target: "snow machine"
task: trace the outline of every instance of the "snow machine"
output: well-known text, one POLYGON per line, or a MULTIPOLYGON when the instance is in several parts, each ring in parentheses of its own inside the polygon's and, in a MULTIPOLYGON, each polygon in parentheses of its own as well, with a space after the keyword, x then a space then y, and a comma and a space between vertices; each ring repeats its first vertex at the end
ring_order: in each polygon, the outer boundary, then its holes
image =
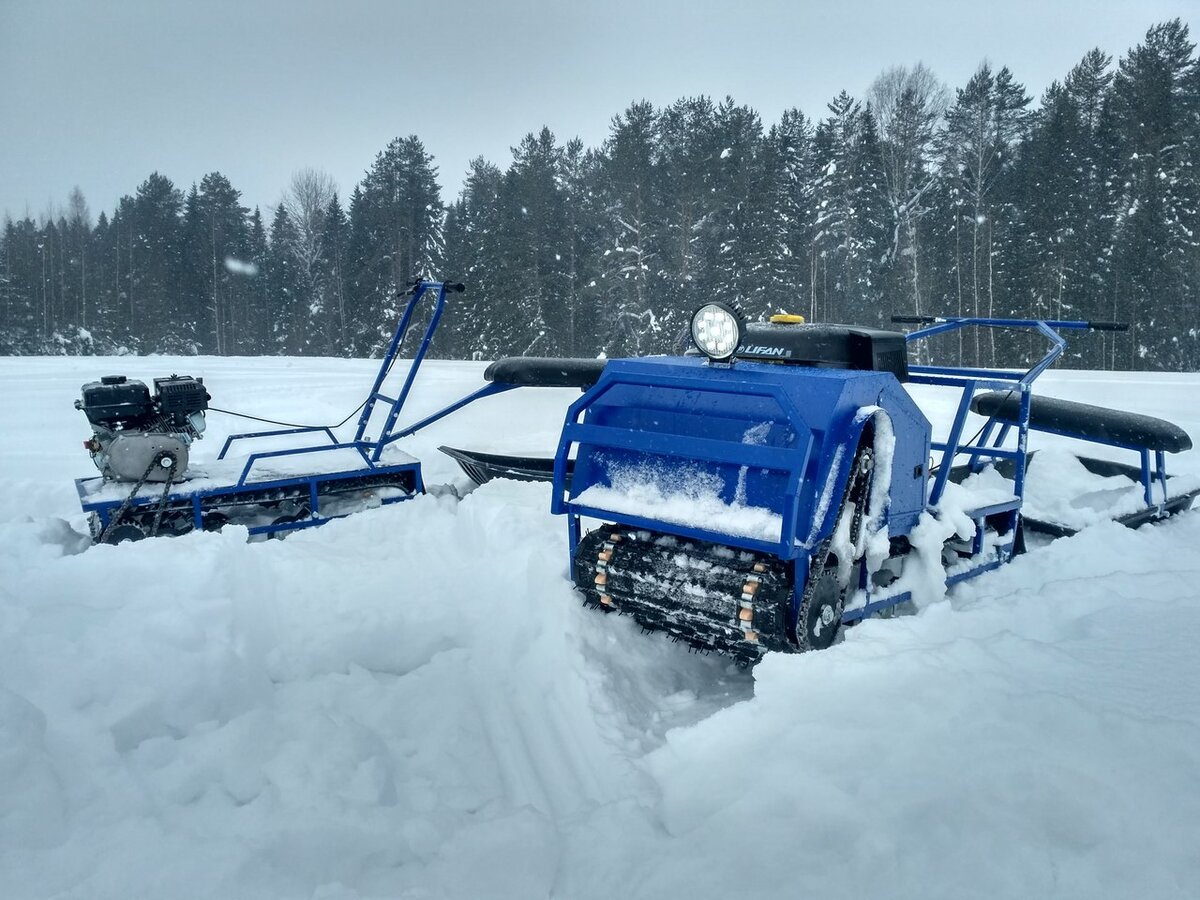
POLYGON ((305 426, 230 435, 212 466, 190 467, 189 447, 203 435, 210 396, 199 378, 175 375, 154 380, 153 395, 144 382, 113 375, 85 385, 75 407, 86 414, 94 435, 84 443, 101 475, 76 480, 77 490, 95 542, 113 543, 159 535, 179 535, 195 529, 213 530, 231 522, 247 526, 251 535, 273 535, 316 526, 364 508, 401 502, 425 491, 419 462, 391 445, 420 426, 400 430, 395 426, 441 317, 448 293, 462 292, 463 284, 417 281, 409 286, 408 300, 350 440, 340 440, 330 426, 305 426), (382 392, 420 302, 429 297, 436 297, 425 333, 395 397, 382 392), (272 446, 237 459, 230 456, 231 448, 251 441, 272 446), (315 445, 277 447, 315 439, 321 441, 315 445))
MULTIPOLYGON (((909 317, 897 321, 925 326, 908 334, 849 326, 804 324, 798 316, 747 325, 735 304, 708 303, 692 318, 690 355, 610 360, 502 359, 484 373, 498 389, 546 384, 579 386, 585 393, 569 407, 554 460, 502 457, 444 447, 476 482, 499 476, 552 481, 552 512, 567 517, 571 575, 586 605, 633 615, 642 626, 752 665, 764 652, 821 649, 833 643, 841 627, 875 614, 885 614, 930 586, 938 590, 997 568, 1023 549, 1025 527, 1065 536, 1088 523, 1024 516, 1027 482, 1042 463, 1026 446, 1032 430, 1135 451, 1141 459, 1137 467, 1073 456, 1070 463, 1100 483, 1090 499, 1108 498, 1110 517, 1135 526, 1189 508, 1200 486, 1169 481, 1164 456, 1191 448, 1186 432, 1161 420, 1032 395, 1033 382, 1064 352, 1063 330, 1124 328, 1096 322, 909 317), (1025 372, 908 364, 910 344, 967 327, 1030 330, 1049 342, 1044 358, 1025 372), (947 438, 935 441, 930 423, 906 390, 905 384, 941 386, 958 392, 958 405, 947 438), (987 418, 973 438, 964 437, 970 412, 987 418)), ((1042 481, 1055 485, 1058 461, 1049 458, 1042 481)))

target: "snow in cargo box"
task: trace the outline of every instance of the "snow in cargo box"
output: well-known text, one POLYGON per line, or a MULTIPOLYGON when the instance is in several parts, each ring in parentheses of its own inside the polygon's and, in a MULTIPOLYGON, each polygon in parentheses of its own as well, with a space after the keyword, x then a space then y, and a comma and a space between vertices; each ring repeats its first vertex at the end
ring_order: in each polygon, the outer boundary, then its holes
POLYGON ((641 462, 637 463, 615 463, 606 470, 611 485, 593 484, 575 497, 575 502, 586 507, 698 529, 774 542, 781 541, 782 515, 770 509, 746 504, 744 491, 731 498, 725 495, 726 483, 718 474, 695 465, 641 462))

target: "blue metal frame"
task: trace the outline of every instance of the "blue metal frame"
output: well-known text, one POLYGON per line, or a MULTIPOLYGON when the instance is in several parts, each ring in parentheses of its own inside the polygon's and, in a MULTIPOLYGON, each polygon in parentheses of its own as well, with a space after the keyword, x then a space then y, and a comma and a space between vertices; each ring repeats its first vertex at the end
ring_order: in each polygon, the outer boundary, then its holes
MULTIPOLYGON (((167 503, 176 507, 186 503, 192 506, 194 526, 202 527, 203 513, 240 496, 278 490, 300 498, 306 495, 312 517, 303 521, 250 528, 252 535, 319 526, 332 518, 320 515, 320 490, 323 485, 365 477, 384 486, 391 480, 413 485, 407 495, 383 500, 385 504, 398 502, 425 491, 418 461, 408 461, 388 465, 380 462, 385 447, 476 400, 512 388, 508 385, 490 385, 398 432, 395 427, 444 311, 448 286, 445 282, 422 281, 415 284, 368 395, 352 440, 340 441, 329 426, 308 426, 233 434, 226 439, 217 458, 224 459, 235 442, 309 434, 323 435, 330 443, 250 453, 234 485, 190 491, 185 489, 168 493, 167 503), (350 449, 362 459, 362 467, 255 481, 248 480, 257 464, 264 460, 311 455, 350 449), (408 333, 416 309, 431 290, 436 296, 432 315, 397 396, 393 399, 381 391, 408 333), (383 429, 374 441, 364 436, 378 402, 389 404, 383 429)), ((96 513, 103 528, 125 500, 92 500, 92 491, 104 484, 103 477, 75 479, 83 511, 96 513)), ((134 509, 157 506, 161 496, 161 486, 151 486, 146 496, 136 497, 130 507, 134 509)))
MULTIPOLYGON (((365 476, 365 469, 309 474, 288 478, 246 483, 241 480, 233 485, 189 491, 178 491, 167 494, 168 506, 175 507, 185 504, 191 506, 194 529, 203 528, 203 517, 206 512, 221 510, 221 503, 259 492, 280 491, 290 492, 297 488, 304 489, 288 499, 306 500, 311 511, 311 518, 294 522, 248 527, 250 535, 268 534, 322 525, 339 516, 323 516, 320 505, 321 485, 365 476)), ((414 462, 391 466, 374 466, 368 474, 378 477, 383 487, 390 476, 398 481, 407 474, 413 479, 413 490, 406 495, 381 499, 381 505, 392 505, 424 492, 419 463, 414 462)), ((92 477, 76 479, 75 483, 83 511, 97 514, 102 529, 107 527, 112 516, 122 504, 123 500, 92 500, 89 490, 103 479, 92 477)), ((161 495, 160 487, 151 495, 135 497, 131 509, 150 511, 158 505, 161 495)))
MULTIPOLYGON (((657 371, 637 371, 614 360, 595 385, 569 408, 554 461, 552 513, 566 515, 572 572, 584 516, 775 555, 795 566, 794 618, 814 541, 802 539, 801 530, 824 539, 836 523, 830 520, 839 505, 832 502, 823 522, 802 527, 800 491, 816 442, 814 431, 822 431, 822 457, 859 440, 857 434, 825 434, 833 423, 808 423, 786 389, 777 384, 765 387, 742 375, 758 370, 758 363, 707 364, 691 373, 664 361, 657 371), (580 504, 572 498, 582 492, 577 460, 573 485, 567 489, 567 464, 571 448, 587 446, 677 459, 739 464, 751 470, 786 472, 788 479, 782 502, 782 530, 778 541, 741 537, 710 528, 683 526, 640 515, 624 514, 580 504), (754 396, 769 396, 778 404, 784 418, 803 436, 802 450, 752 446, 704 437, 689 437, 590 423, 585 415, 618 385, 639 388, 754 396)), ((992 570, 1009 561, 1016 552, 1025 487, 1033 383, 1061 356, 1068 344, 1059 331, 1090 329, 1088 322, 1064 320, 946 318, 906 335, 908 344, 969 327, 1032 330, 1044 338, 1049 345, 1042 357, 1024 372, 947 366, 915 365, 908 368, 911 383, 956 388, 962 393, 947 437, 935 442, 929 434, 929 447, 941 455, 935 471, 927 473, 927 509, 935 512, 944 495, 955 459, 964 455, 975 472, 991 461, 1010 460, 1015 470, 1013 499, 967 511, 977 527, 968 547, 963 548, 962 566, 946 576, 948 587, 992 570), (988 420, 977 438, 965 439, 964 434, 972 399, 982 390, 1000 390, 1020 394, 1016 423, 988 420)), ((888 594, 886 589, 874 588, 863 571, 859 586, 865 593, 865 602, 843 615, 848 623, 912 598, 908 592, 888 594)), ((1147 506, 1154 506, 1152 483, 1159 482, 1164 503, 1167 498, 1164 453, 1155 451, 1152 467, 1149 449, 1113 443, 1140 452, 1143 490, 1147 506)), ((792 378, 817 378, 816 369, 792 370, 792 378)), ((888 509, 882 527, 894 525, 894 510, 888 509)), ((844 477, 837 486, 844 491, 844 477)))
MULTIPOLYGON (((891 373, 817 369, 796 370, 748 360, 732 366, 708 363, 692 357, 610 361, 597 383, 569 407, 555 457, 551 512, 566 515, 572 579, 575 552, 582 535, 581 518, 588 517, 772 555, 790 564, 795 576, 789 625, 794 625, 807 578, 811 554, 833 531, 855 452, 868 420, 857 413, 887 396, 891 405, 901 404, 921 421, 893 420, 893 426, 902 429, 908 466, 926 458, 928 424, 891 373), (575 499, 595 482, 582 461, 611 450, 653 460, 692 462, 742 470, 760 479, 770 471, 783 476, 769 508, 781 516, 781 532, 776 540, 733 534, 720 528, 680 523, 590 506, 575 499), (726 409, 718 418, 730 417, 702 436, 678 431, 664 398, 668 396, 702 409, 704 396, 766 399, 770 404, 743 420, 735 409, 726 409), (739 440, 740 429, 756 415, 793 436, 787 446, 757 445, 739 440), (596 424, 594 412, 606 408, 641 409, 648 427, 596 424), (626 408, 619 396, 610 407, 605 398, 618 389, 640 401, 626 408), (579 448, 569 489, 567 483, 567 463, 573 448, 579 448), (826 491, 832 499, 821 508, 826 491), (807 377, 799 395, 800 377, 807 377)), ((923 487, 910 499, 924 507, 923 487)), ((903 598, 889 598, 879 608, 898 602, 903 598)))
MULTIPOLYGON (((1032 383, 1061 356, 1068 344, 1058 330, 1085 330, 1092 327, 1092 323, 1075 320, 1055 320, 949 317, 906 335, 906 342, 911 343, 968 327, 1035 330, 1049 341, 1050 347, 1040 360, 1023 373, 955 367, 910 366, 910 380, 915 383, 961 387, 962 396, 948 440, 932 444, 943 453, 929 504, 935 505, 940 501, 954 458, 964 454, 971 456, 971 467, 977 470, 989 459, 1013 459, 1015 466, 1015 494, 1020 502, 1024 496, 1032 383), (1015 425, 1005 422, 993 440, 996 421, 989 418, 977 442, 967 445, 961 443, 962 430, 971 401, 979 389, 1006 389, 1021 393, 1015 449, 1004 449, 1004 444, 1015 425)), ((1141 482, 1146 506, 1162 510, 1168 498, 1165 453, 1154 450, 1154 466, 1152 470, 1149 449, 1133 443, 1105 440, 1067 431, 1038 427, 1038 431, 1138 452, 1141 463, 1141 482), (1161 488, 1162 500, 1155 504, 1152 487, 1156 481, 1161 488)))
MULTIPOLYGON (((551 513, 613 519, 615 514, 568 501, 565 496, 566 470, 571 445, 583 442, 593 446, 640 451, 684 459, 698 459, 784 473, 787 477, 782 513, 781 538, 776 542, 747 538, 738 539, 739 546, 772 553, 784 559, 793 559, 804 549, 796 545, 792 537, 796 532, 801 483, 811 455, 813 438, 798 408, 778 384, 757 384, 740 379, 734 391, 744 396, 761 396, 773 400, 802 438, 803 451, 734 443, 722 440, 695 438, 683 443, 661 434, 584 424, 580 420, 586 410, 601 399, 618 383, 651 389, 667 388, 726 394, 731 389, 727 382, 717 383, 705 378, 681 378, 672 372, 625 374, 619 383, 607 368, 597 385, 569 407, 555 459, 551 513)), ((671 529, 693 539, 719 543, 730 541, 727 533, 708 529, 676 526, 671 529)), ((637 527, 661 528, 661 523, 631 515, 617 515, 615 519, 637 527)))

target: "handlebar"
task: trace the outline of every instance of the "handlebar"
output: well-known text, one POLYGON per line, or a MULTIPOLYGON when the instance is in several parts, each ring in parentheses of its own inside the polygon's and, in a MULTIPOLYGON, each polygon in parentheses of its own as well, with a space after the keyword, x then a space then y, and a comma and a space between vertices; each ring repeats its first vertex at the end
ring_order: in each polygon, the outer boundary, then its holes
POLYGON ((461 293, 465 292, 465 284, 460 282, 429 282, 419 278, 414 278, 407 282, 405 286, 407 289, 398 293, 404 296, 410 296, 414 294, 423 287, 428 288, 436 288, 441 287, 445 293, 461 293))
POLYGON ((978 319, 921 315, 892 315, 891 322, 899 324, 929 325, 947 323, 977 324, 998 327, 1028 327, 1036 324, 1040 321, 1053 328, 1087 329, 1091 330, 1123 332, 1128 331, 1130 326, 1126 323, 1099 321, 1033 320, 1015 319, 978 319))

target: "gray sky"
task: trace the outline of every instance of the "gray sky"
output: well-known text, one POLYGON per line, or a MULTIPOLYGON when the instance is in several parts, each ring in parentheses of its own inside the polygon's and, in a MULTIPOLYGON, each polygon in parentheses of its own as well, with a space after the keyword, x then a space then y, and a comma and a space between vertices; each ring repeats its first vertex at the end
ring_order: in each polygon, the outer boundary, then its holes
POLYGON ((767 126, 792 105, 817 119, 839 89, 861 96, 881 68, 923 61, 952 87, 962 86, 982 58, 1009 67, 1035 97, 1095 45, 1118 57, 1141 40, 1150 24, 1177 16, 1200 23, 1198 0, 1100 0, 1068 3, 1051 0, 929 0, 920 4, 858 0, 740 0, 595 0, 573 3, 538 0, 393 0, 262 0, 0 0, 0 213, 40 215, 63 206, 73 185, 80 185, 95 217, 157 170, 185 189, 211 170, 227 175, 250 207, 275 205, 293 172, 304 167, 325 169, 345 196, 391 138, 416 133, 436 159, 445 198, 457 194, 469 159, 481 155, 503 167, 522 136, 547 124, 562 141, 578 135, 590 147, 603 142, 611 117, 639 98, 662 106, 684 96, 728 94, 757 110, 767 126))

